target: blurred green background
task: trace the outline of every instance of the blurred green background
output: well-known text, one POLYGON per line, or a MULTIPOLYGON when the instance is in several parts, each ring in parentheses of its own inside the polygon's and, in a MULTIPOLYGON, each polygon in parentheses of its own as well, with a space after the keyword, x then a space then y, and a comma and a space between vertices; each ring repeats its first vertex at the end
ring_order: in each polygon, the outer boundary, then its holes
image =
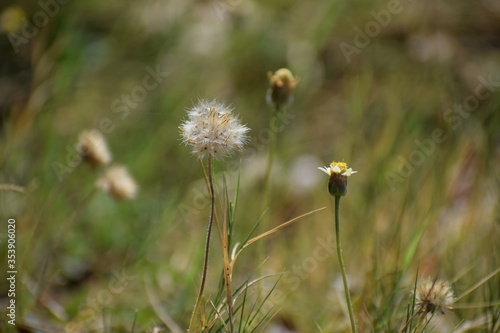
MULTIPOLYGON (((180 141, 178 128, 188 108, 202 98, 223 100, 232 105, 244 124, 251 128, 247 150, 227 160, 229 187, 237 186, 237 166, 241 165, 241 182, 234 238, 242 242, 265 211, 270 227, 324 205, 325 209, 266 239, 262 246, 267 260, 263 263, 257 246, 245 252, 235 266, 234 284, 242 283, 258 269, 261 274, 285 273, 277 286, 276 313, 267 327, 267 332, 348 332, 336 255, 320 260, 314 251, 333 236, 332 202, 326 190, 327 177, 316 168, 327 165, 333 160, 344 160, 358 173, 349 178, 349 193, 341 202, 344 254, 361 332, 392 332, 402 325, 415 276, 431 276, 451 281, 458 296, 500 267, 499 181, 500 153, 500 5, 495 1, 255 1, 249 0, 179 1, 2 1, 0 7, 0 183, 5 185, 0 192, 2 273, 6 261, 7 217, 17 221, 18 323, 48 332, 70 331, 121 332, 145 331, 164 326, 158 309, 165 309, 181 328, 186 329, 198 286, 208 212, 203 176, 198 161, 180 141), (115 163, 126 165, 140 186, 136 200, 118 203, 92 188, 99 173, 83 164, 61 173, 61 165, 69 166, 79 132, 95 127, 105 133, 115 163), (267 208, 262 203, 268 143, 267 129, 273 114, 265 99, 268 86, 267 72, 287 66, 300 80, 278 140, 272 175, 272 199, 267 208), (10 190, 5 184, 21 185, 23 191, 10 190)), ((455 310, 440 321, 434 332, 449 332, 456 326, 487 321, 499 316, 500 280, 497 275, 458 301, 461 305, 483 305, 455 310)), ((208 292, 216 290, 223 260, 216 240, 212 250, 208 292)), ((2 311, 8 299, 6 279, 1 274, 0 291, 2 311)), ((470 331, 494 332, 495 327, 487 324, 470 331)), ((258 288, 268 289, 276 281, 270 278, 258 288)))

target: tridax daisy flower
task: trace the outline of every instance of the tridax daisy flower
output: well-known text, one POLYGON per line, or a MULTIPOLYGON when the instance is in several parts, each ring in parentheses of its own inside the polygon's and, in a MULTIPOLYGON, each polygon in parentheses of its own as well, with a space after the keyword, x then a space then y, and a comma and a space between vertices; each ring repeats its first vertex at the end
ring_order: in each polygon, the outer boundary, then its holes
POLYGON ((348 177, 357 172, 352 170, 351 168, 348 168, 346 162, 337 162, 333 161, 329 167, 319 167, 318 169, 324 172, 330 176, 328 187, 329 193, 333 196, 345 196, 347 193, 347 177, 348 177))
POLYGON ((415 311, 424 314, 433 313, 444 314, 444 310, 450 309, 455 300, 454 294, 449 283, 446 281, 427 278, 417 283, 415 298, 415 311))
POLYGON ((232 109, 221 103, 215 100, 201 100, 197 105, 187 110, 188 120, 182 123, 180 127, 181 135, 184 143, 192 146, 193 152, 201 159, 208 155, 218 159, 225 157, 235 150, 243 150, 243 146, 246 141, 246 134, 249 130, 249 128, 241 124, 238 118, 232 114, 232 109))
POLYGON ((79 136, 76 148, 78 152, 84 159, 88 163, 92 166, 95 167, 102 165, 105 165, 111 162, 111 154, 109 150, 105 140, 103 136, 99 131, 95 130, 89 131, 83 131, 79 136))
POLYGON ((274 73, 268 72, 269 83, 269 87, 266 98, 268 103, 272 105, 277 109, 287 105, 294 99, 292 95, 294 88, 299 84, 299 79, 295 78, 290 70, 286 68, 281 68, 274 73))
POLYGON ((125 200, 129 200, 135 198, 137 193, 138 187, 134 179, 130 175, 127 170, 125 166, 111 166, 106 172, 106 173, 99 178, 96 183, 96 186, 113 197, 116 200, 120 201, 125 200))

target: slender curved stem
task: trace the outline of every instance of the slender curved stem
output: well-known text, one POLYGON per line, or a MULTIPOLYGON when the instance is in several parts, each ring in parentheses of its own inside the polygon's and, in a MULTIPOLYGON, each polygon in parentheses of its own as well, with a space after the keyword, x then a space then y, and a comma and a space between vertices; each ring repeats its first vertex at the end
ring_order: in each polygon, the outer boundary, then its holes
POLYGON ((199 291, 193 312, 191 318, 189 326, 188 332, 193 333, 195 328, 195 324, 197 316, 205 288, 208 266, 211 234, 214 218, 215 212, 215 195, 213 181, 212 158, 210 155, 208 158, 208 172, 209 193, 211 204, 210 214, 207 233, 203 265, 202 275, 200 287, 199 291))
POLYGON ((266 167, 265 180, 265 194, 264 198, 265 200, 264 205, 266 206, 270 204, 271 190, 271 174, 272 168, 276 147, 277 135, 275 125, 274 127, 271 120, 270 125, 271 134, 269 144, 268 155, 266 167))
MULTIPOLYGON (((264 212, 270 209, 271 203, 271 194, 272 190, 271 179, 272 168, 277 145, 277 130, 275 124, 275 119, 279 111, 279 108, 273 106, 273 112, 269 124, 270 135, 268 147, 268 152, 264 182, 264 192, 262 198, 263 199, 262 206, 262 211, 264 212)), ((257 252, 257 257, 260 263, 265 260, 265 248, 266 242, 262 242, 258 245, 257 252)), ((263 233, 269 229, 270 217, 269 212, 262 220, 259 228, 261 233, 263 233)), ((262 266, 259 265, 258 272, 261 276, 262 273, 262 266)))
POLYGON ((357 325, 354 316, 350 294, 348 286, 345 267, 342 252, 340 238, 340 221, 339 216, 340 196, 335 196, 335 224, 336 240, 336 244, 337 254, 340 266, 344 287, 346 301, 348 309, 349 316, 351 324, 351 329, 353 333, 357 333, 357 325))
MULTIPOLYGON (((277 147, 277 143, 278 135, 275 120, 281 108, 275 107, 269 124, 269 128, 271 132, 269 143, 268 155, 266 167, 265 179, 264 204, 264 208, 268 208, 270 204, 271 194, 271 175, 273 162, 277 147)), ((264 230, 268 230, 265 227, 264 230)))

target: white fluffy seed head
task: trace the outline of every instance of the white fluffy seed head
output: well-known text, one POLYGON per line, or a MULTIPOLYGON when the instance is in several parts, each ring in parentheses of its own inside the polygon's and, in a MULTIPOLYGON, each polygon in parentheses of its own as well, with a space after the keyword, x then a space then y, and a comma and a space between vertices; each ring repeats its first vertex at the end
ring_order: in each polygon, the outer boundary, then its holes
POLYGON ((417 285, 415 297, 415 310, 423 314, 432 313, 443 314, 445 310, 450 309, 455 300, 454 294, 450 284, 446 281, 427 278, 420 281, 417 285))
POLYGON ((234 150, 242 150, 246 140, 246 135, 249 130, 249 128, 241 124, 238 118, 232 114, 232 109, 221 103, 215 100, 200 100, 198 104, 187 110, 188 119, 180 125, 181 136, 184 143, 192 146, 194 154, 201 159, 207 156, 211 156, 217 159, 223 158, 229 155, 234 150))
POLYGON ((137 184, 127 171, 126 167, 122 166, 112 166, 96 181, 96 186, 111 196, 116 200, 120 201, 125 200, 129 200, 135 198, 138 188, 137 184))
POLYGON ((111 162, 111 154, 109 150, 105 140, 103 136, 99 131, 95 130, 89 131, 83 131, 79 136, 76 148, 78 152, 84 159, 89 164, 94 167, 105 165, 111 162))

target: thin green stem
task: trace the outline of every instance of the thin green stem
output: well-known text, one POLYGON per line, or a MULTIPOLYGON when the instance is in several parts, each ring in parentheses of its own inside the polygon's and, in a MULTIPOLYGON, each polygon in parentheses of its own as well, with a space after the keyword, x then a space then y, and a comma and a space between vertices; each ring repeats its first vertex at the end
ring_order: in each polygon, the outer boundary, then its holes
POLYGON ((268 154, 265 177, 264 208, 270 205, 271 191, 271 178, 272 166, 276 149, 277 141, 277 136, 276 127, 273 121, 279 111, 280 110, 276 108, 273 113, 273 117, 271 118, 270 125, 271 134, 270 138, 268 154))
POLYGON ((348 286, 345 267, 342 252, 340 238, 340 220, 339 216, 340 196, 335 196, 335 224, 336 240, 336 244, 337 254, 340 266, 343 281, 346 300, 350 320, 351 324, 351 329, 353 333, 357 333, 357 325, 354 316, 350 294, 348 286))
MULTIPOLYGON (((271 132, 270 139, 268 147, 268 155, 267 159, 265 176, 264 181, 264 192, 262 206, 262 211, 267 211, 271 204, 271 194, 272 190, 271 181, 272 166, 276 149, 277 135, 276 128, 273 121, 279 111, 279 109, 275 107, 273 110, 273 114, 269 123, 269 128, 271 132)), ((265 258, 265 246, 266 242, 260 242, 257 249, 257 257, 259 260, 259 262, 263 262, 265 258)), ((270 218, 269 214, 263 218, 262 223, 260 223, 260 233, 266 232, 269 228, 270 218)), ((261 273, 261 266, 259 266, 258 272, 261 273)))
POLYGON ((207 233, 203 265, 203 269, 199 292, 197 298, 190 322, 188 332, 192 333, 194 332, 197 315, 199 310, 205 287, 208 268, 209 254, 211 233, 214 219, 215 211, 215 195, 213 181, 212 158, 210 155, 208 158, 208 172, 209 193, 211 204, 210 214, 207 233))

